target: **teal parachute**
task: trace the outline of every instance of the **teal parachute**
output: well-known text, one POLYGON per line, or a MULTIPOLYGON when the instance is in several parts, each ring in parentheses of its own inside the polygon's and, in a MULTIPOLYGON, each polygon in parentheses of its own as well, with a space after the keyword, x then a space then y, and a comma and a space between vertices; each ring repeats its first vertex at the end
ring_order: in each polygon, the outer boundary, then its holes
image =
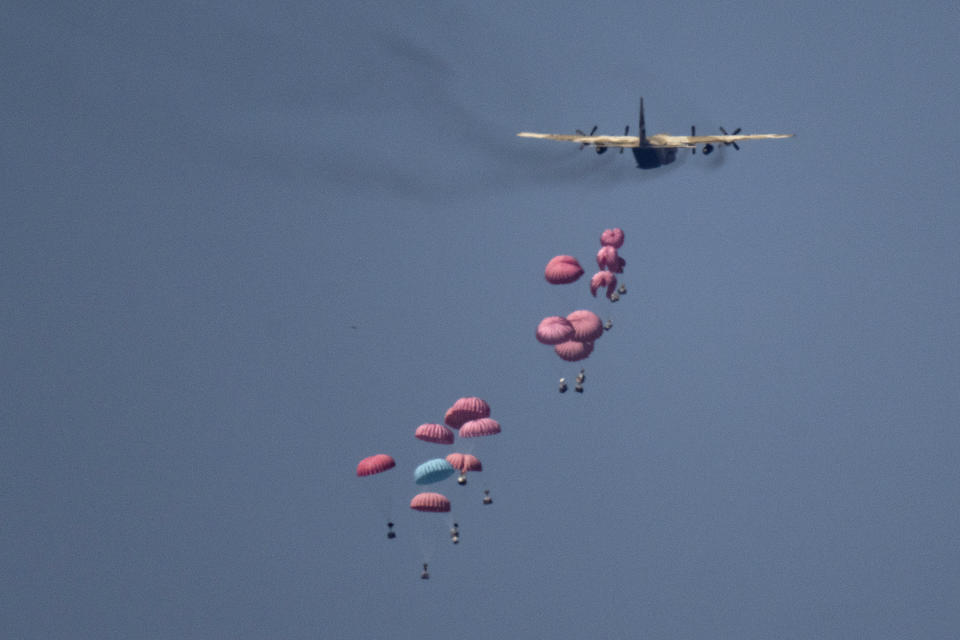
POLYGON ((438 458, 427 461, 421 464, 415 469, 414 474, 415 483, 420 485, 427 484, 431 484, 445 479, 452 475, 455 471, 454 467, 446 460, 442 458, 438 458))

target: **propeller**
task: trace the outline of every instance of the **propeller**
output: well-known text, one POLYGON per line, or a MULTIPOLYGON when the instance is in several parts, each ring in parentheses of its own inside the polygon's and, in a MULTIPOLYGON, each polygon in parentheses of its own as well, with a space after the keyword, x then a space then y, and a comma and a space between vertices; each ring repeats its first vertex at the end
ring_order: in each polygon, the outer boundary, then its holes
MULTIPOLYGON (((628 136, 629 132, 629 125, 626 125, 625 128, 624 132, 624 136, 628 136)), ((624 147, 620 147, 619 153, 622 154, 624 151, 624 147)))
MULTIPOLYGON (((576 133, 581 136, 592 136, 597 131, 598 125, 594 125, 589 134, 584 133, 581 129, 576 129, 576 133)), ((579 149, 582 150, 590 143, 581 143, 579 149)))
MULTIPOLYGON (((696 137, 695 126, 691 125, 691 137, 696 137)), ((695 143, 691 148, 691 151, 695 156, 696 152, 696 148, 695 143)), ((707 151, 705 151, 705 153, 710 153, 707 151)))
MULTIPOLYGON (((732 134, 728 134, 726 130, 721 126, 719 128, 724 135, 737 135, 742 130, 739 126, 732 134)), ((725 142, 724 144, 728 146, 732 144, 737 151, 741 149, 735 141, 733 142, 725 142)))

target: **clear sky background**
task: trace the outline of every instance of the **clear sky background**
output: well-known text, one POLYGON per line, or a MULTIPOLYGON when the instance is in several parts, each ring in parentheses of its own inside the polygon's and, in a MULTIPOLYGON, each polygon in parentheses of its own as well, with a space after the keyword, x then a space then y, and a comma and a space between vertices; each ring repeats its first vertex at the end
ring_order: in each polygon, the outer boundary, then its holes
POLYGON ((220 5, 102 3, 16 3, 1 10, 0 423, 0 635, 11 638, 952 638, 960 627, 960 206, 957 107, 960 102, 960 13, 955 2, 542 3, 224 3, 220 5), (407 510, 415 464, 448 451, 411 437, 464 394, 485 397, 504 433, 475 447, 486 468, 465 487, 445 484, 463 533, 457 548, 446 539, 447 518, 407 510), (796 132, 792 140, 750 142, 653 171, 635 170, 631 156, 514 137, 517 131, 634 130, 642 94, 649 132, 796 132), (558 395, 555 381, 578 371, 532 338, 540 318, 591 308, 615 323, 587 362, 586 393, 558 395), (586 283, 552 288, 542 277, 544 263, 558 252, 576 255, 590 273, 601 230, 624 228, 627 295, 617 304, 590 298, 586 283), (399 467, 379 478, 356 479, 356 461, 378 451, 394 454, 399 467), (397 520, 398 539, 386 540, 385 518, 397 520), (429 556, 432 580, 418 579, 423 558, 429 556), (482 487, 491 488, 495 504, 480 505, 482 487))

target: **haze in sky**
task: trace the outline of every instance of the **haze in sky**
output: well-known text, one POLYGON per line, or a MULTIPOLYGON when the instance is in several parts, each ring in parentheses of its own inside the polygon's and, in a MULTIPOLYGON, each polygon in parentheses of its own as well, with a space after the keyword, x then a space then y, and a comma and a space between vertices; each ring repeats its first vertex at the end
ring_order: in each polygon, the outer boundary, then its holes
POLYGON ((960 626, 960 475, 960 260, 957 7, 954 3, 609 3, 530 6, 318 3, 19 4, 2 10, 2 220, 0 262, 2 379, 0 473, 0 636, 14 638, 772 638, 950 638, 960 626), (485 468, 462 487, 446 479, 451 515, 412 512, 413 468, 454 449, 412 437, 464 395, 484 398, 503 432, 473 445, 485 468), (573 144, 516 138, 518 131, 623 133, 643 96, 648 132, 797 133, 789 140, 747 142, 706 157, 682 151, 669 167, 639 172, 630 154, 581 152, 573 144), (587 361, 566 363, 533 337, 541 318, 586 308, 613 322, 587 361), (623 228, 626 293, 616 304, 587 291, 601 231, 623 228), (588 273, 574 285, 550 286, 543 267, 557 254, 575 255, 588 273), (377 478, 356 478, 357 462, 378 452, 393 455, 398 466, 377 478), (572 379, 586 368, 585 393, 557 393, 558 378, 572 379), (459 524, 460 543, 450 545, 448 516, 459 524))

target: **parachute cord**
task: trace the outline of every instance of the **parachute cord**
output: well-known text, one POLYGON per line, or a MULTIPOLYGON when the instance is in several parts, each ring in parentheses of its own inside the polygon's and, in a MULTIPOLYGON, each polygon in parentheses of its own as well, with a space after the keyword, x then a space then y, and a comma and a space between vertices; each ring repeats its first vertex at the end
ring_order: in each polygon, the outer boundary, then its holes
POLYGON ((431 513, 415 513, 416 521, 413 526, 416 530, 416 535, 422 561, 421 562, 431 563, 437 554, 437 549, 445 533, 443 527, 444 519, 437 518, 437 514, 431 513))

